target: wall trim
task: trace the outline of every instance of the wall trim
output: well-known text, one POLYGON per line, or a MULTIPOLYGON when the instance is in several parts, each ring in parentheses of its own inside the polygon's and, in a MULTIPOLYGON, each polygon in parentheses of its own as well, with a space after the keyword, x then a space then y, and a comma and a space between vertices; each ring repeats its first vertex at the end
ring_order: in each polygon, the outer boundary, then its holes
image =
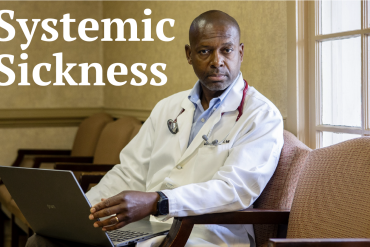
POLYGON ((59 127, 78 126, 83 119, 93 114, 103 111, 103 108, 40 108, 38 109, 0 109, 0 128, 6 128, 29 127, 59 127))
MULTIPOLYGON (((105 112, 109 114, 114 118, 120 118, 124 116, 131 116, 135 117, 141 121, 146 121, 152 110, 134 109, 103 108, 49 108, 47 109, 0 109, 0 128, 17 128, 21 127, 25 128, 40 127, 63 127, 78 126, 82 120, 93 114, 100 112, 105 112)), ((284 127, 286 123, 286 117, 284 118, 284 127)))
POLYGON ((0 109, 0 128, 34 127, 63 127, 78 126, 82 120, 91 115, 100 112, 106 112, 115 118, 119 118, 123 116, 132 116, 137 118, 142 121, 144 121, 149 117, 151 110, 118 109, 112 108, 50 108, 28 109, 0 109))
POLYGON ((108 113, 109 114, 113 117, 115 118, 119 118, 123 116, 130 116, 135 117, 141 121, 146 121, 146 120, 149 116, 151 112, 151 110, 135 109, 128 109, 110 108, 104 108, 104 112, 108 113))

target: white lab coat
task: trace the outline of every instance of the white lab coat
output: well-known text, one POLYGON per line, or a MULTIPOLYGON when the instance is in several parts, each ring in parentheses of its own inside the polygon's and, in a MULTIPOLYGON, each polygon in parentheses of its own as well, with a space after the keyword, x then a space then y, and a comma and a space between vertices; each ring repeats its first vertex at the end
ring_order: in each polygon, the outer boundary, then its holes
MULTIPOLYGON (((235 121, 238 114, 237 109, 242 99, 244 84, 242 74, 221 105, 210 117, 187 148, 195 108, 188 98, 190 90, 178 93, 162 100, 157 104, 137 135, 121 152, 120 157, 121 162, 105 175, 99 184, 91 189, 86 195, 92 204, 99 202, 101 198, 106 198, 117 194, 124 190, 135 190, 152 192, 162 190, 169 199, 169 215, 158 219, 163 221, 173 217, 225 212, 241 210, 250 207, 260 194, 275 171, 283 144, 283 121, 280 113, 274 105, 254 88, 250 86, 246 94, 243 114, 237 123, 235 121), (229 142, 215 147, 205 145, 201 135, 207 134, 214 124, 209 140, 222 140, 228 135, 229 142), (186 109, 177 119, 179 131, 176 135, 169 132, 167 125, 167 120, 176 118, 182 109, 186 109)), ((254 239, 253 225, 196 225, 186 246, 248 246, 249 240, 248 234, 254 239)), ((138 244, 138 246, 157 246, 149 243, 154 240, 138 244)), ((153 216, 150 220, 157 220, 153 216)))

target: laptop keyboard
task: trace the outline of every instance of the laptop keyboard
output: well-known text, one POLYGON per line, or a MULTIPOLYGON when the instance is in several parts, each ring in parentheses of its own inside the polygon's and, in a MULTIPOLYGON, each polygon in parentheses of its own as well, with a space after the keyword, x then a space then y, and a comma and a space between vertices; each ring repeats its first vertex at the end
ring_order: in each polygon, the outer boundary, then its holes
POLYGON ((132 239, 136 239, 142 236, 147 235, 150 233, 131 231, 114 230, 109 232, 108 231, 108 236, 110 237, 112 241, 121 242, 132 239))

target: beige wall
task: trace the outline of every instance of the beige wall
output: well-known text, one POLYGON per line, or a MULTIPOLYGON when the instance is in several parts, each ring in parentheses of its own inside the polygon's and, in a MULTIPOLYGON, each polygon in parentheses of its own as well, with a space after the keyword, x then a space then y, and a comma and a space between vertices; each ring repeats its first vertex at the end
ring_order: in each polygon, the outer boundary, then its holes
MULTIPOLYGON (((105 2, 98 1, 90 2, 83 1, 53 2, 0 2, 0 9, 10 9, 15 11, 14 19, 4 18, 16 28, 16 35, 13 41, 0 43, 0 54, 11 54, 16 57, 13 65, 6 64, 16 72, 16 80, 13 86, 0 87, 0 123, 2 109, 36 109, 51 108, 57 110, 72 108, 114 108, 122 111, 129 109, 150 111, 159 100, 179 91, 190 89, 197 80, 191 66, 186 63, 184 45, 188 43, 188 29, 192 20, 202 12, 212 9, 218 9, 229 13, 239 22, 242 32, 241 40, 245 45, 245 57, 241 70, 246 80, 276 104, 285 118, 287 114, 287 43, 286 39, 287 29, 287 19, 286 2, 271 1, 205 2, 149 2, 145 1, 105 2), (147 18, 143 13, 145 8, 152 9, 152 36, 155 42, 101 42, 102 31, 99 31, 99 40, 92 42, 86 42, 78 39, 72 42, 65 42, 62 38, 62 24, 58 23, 57 28, 59 35, 58 40, 51 43, 40 41, 42 31, 40 24, 30 45, 25 51, 28 55, 30 86, 22 87, 16 85, 20 80, 20 69, 17 65, 23 62, 20 58, 21 51, 20 44, 26 42, 16 18, 30 19, 34 18, 41 19, 50 18, 61 19, 63 14, 70 13, 72 18, 76 19, 76 23, 72 24, 71 35, 77 36, 77 23, 84 18, 92 18, 98 21, 105 18, 137 19, 139 39, 143 37, 143 28, 141 20, 147 18), (40 87, 32 82, 32 69, 37 63, 46 62, 53 64, 52 70, 41 74, 43 81, 51 80, 55 82, 55 59, 51 54, 63 51, 64 63, 100 63, 107 69, 111 63, 124 63, 129 69, 132 64, 140 62, 147 64, 147 71, 153 63, 161 62, 168 64, 165 73, 168 78, 167 84, 161 87, 155 87, 148 84, 141 87, 135 87, 127 84, 118 88, 108 84, 104 87, 90 86, 85 87, 53 86, 40 87), (175 19, 175 26, 171 28, 166 24, 164 33, 168 36, 176 36, 173 42, 162 42, 157 39, 155 29, 156 23, 163 18, 175 19)), ((35 128, 31 123, 22 128, 0 128, 0 165, 8 165, 14 160, 17 148, 70 148, 76 131, 76 127, 63 127, 35 128)), ((70 74, 78 83, 81 77, 79 67, 75 67, 70 74)), ((94 70, 90 70, 90 81, 94 83, 94 70)), ((8 80, 6 76, 0 72, 0 81, 8 80)), ((0 37, 6 37, 6 32, 0 28, 0 37)), ((127 28, 125 36, 129 37, 129 29, 127 28)), ((149 80, 153 75, 147 73, 149 80)), ((129 81, 132 77, 126 77, 129 81)))
MULTIPOLYGON (((161 99, 179 91, 190 89, 197 80, 191 66, 186 63, 184 47, 188 42, 188 31, 191 21, 199 14, 211 9, 217 9, 227 12, 237 20, 241 28, 242 33, 241 40, 245 45, 245 58, 241 68, 244 77, 249 83, 275 103, 285 118, 287 114, 287 90, 286 86, 287 74, 287 41, 286 37, 287 27, 286 2, 267 2, 263 1, 229 2, 137 2, 132 1, 128 2, 104 2, 104 18, 133 18, 138 20, 138 37, 143 39, 143 29, 139 20, 147 18, 143 13, 145 8, 150 8, 152 12, 152 37, 156 40, 152 42, 104 42, 104 62, 106 69, 111 63, 122 62, 129 68, 133 63, 144 62, 149 68, 152 63, 162 62, 168 64, 165 73, 168 78, 167 84, 161 87, 155 87, 148 84, 141 87, 135 87, 128 84, 120 87, 110 86, 105 86, 104 106, 110 108, 144 109, 149 110, 161 99), (175 19, 175 26, 171 29, 167 23, 165 34, 169 37, 176 36, 172 42, 163 42, 156 37, 155 30, 156 23, 162 18, 170 18, 175 19)), ((148 67, 147 74, 149 81, 152 76, 148 67)), ((127 28, 126 37, 129 37, 129 29, 127 28)), ((125 77, 130 80, 130 76, 125 77)))
MULTIPOLYGON (((0 109, 29 108, 96 107, 151 110, 159 100, 174 93, 191 88, 197 79, 193 72, 192 67, 185 62, 184 45, 188 43, 188 29, 191 22, 197 15, 210 9, 218 9, 226 12, 236 18, 240 25, 242 32, 241 40, 245 45, 245 58, 241 68, 244 76, 250 84, 259 90, 276 104, 285 118, 286 116, 286 92, 287 44, 286 40, 287 24, 286 2, 271 1, 203 2, 149 2, 145 1, 105 2, 0 2, 0 9, 11 9, 16 12, 13 20, 8 20, 16 29, 16 36, 13 41, 1 43, 0 54, 15 54, 15 62, 11 67, 17 74, 16 82, 12 86, 1 87, 0 96, 0 109), (143 38, 143 26, 142 19, 147 18, 143 13, 145 8, 152 8, 152 36, 155 42, 101 42, 102 27, 98 33, 100 38, 93 42, 86 42, 78 39, 72 42, 67 42, 62 39, 62 26, 59 22, 57 26, 59 37, 57 41, 49 42, 39 41, 43 31, 39 25, 32 42, 25 52, 29 55, 28 61, 30 70, 29 79, 32 85, 23 87, 15 85, 20 79, 20 68, 16 65, 22 62, 19 57, 22 52, 19 45, 25 41, 24 35, 15 19, 20 18, 52 18, 61 19, 63 14, 70 13, 72 18, 76 18, 76 23, 72 24, 71 36, 77 36, 77 23, 84 18, 93 18, 99 21, 104 18, 136 19, 138 23, 138 37, 143 38), (142 62, 148 65, 146 72, 150 80, 152 76, 149 70, 150 65, 157 62, 167 63, 167 67, 165 73, 168 78, 167 84, 161 87, 155 87, 148 84, 140 87, 126 85, 118 87, 107 84, 105 87, 94 86, 76 87, 66 86, 62 87, 52 86, 41 87, 32 83, 31 69, 39 62, 48 62, 55 66, 55 58, 51 55, 57 52, 64 52, 64 62, 85 63, 97 62, 105 66, 105 72, 110 64, 117 62, 124 63, 129 68, 133 63, 142 62), (172 29, 166 23, 165 32, 167 36, 176 36, 172 42, 161 42, 156 36, 155 27, 157 22, 164 18, 175 18, 175 25, 172 29)), ((41 76, 45 81, 50 80, 55 81, 55 68, 50 72, 43 71, 41 76)), ((78 83, 80 80, 80 68, 76 67, 71 70, 71 75, 78 83)), ((90 80, 95 81, 93 68, 90 72, 90 80)), ((6 36, 6 31, 0 28, 0 36, 6 36)), ((0 81, 6 80, 6 75, 0 73, 0 81)), ((126 27, 126 38, 130 30, 126 27)), ((130 80, 133 75, 125 77, 130 80)))
POLYGON ((0 129, 0 166, 12 165, 17 154, 17 150, 21 148, 50 149, 71 149, 75 134, 77 130, 77 127, 54 127, 52 128, 16 128, 12 129, 8 128, 4 129, 0 129))
MULTIPOLYGON (((103 87, 53 86, 49 85, 44 87, 36 85, 32 79, 32 70, 35 65, 39 63, 50 63, 52 67, 50 72, 47 72, 44 67, 41 71, 41 78, 45 81, 50 81, 55 82, 55 57, 51 55, 59 52, 63 52, 63 63, 82 63, 86 62, 90 63, 95 62, 102 64, 102 44, 100 41, 86 42, 78 38, 72 42, 65 42, 62 35, 63 26, 59 21, 56 27, 59 34, 58 40, 51 42, 41 41, 41 37, 44 32, 39 22, 32 41, 27 49, 22 51, 20 44, 26 43, 26 39, 19 24, 15 19, 29 19, 29 29, 33 24, 32 19, 40 19, 53 18, 58 20, 62 19, 64 14, 70 13, 72 19, 76 19, 76 23, 71 25, 71 37, 78 37, 77 24, 83 19, 88 18, 101 19, 102 11, 102 2, 46 2, 42 1, 38 2, 15 2, 0 2, 0 9, 14 10, 14 17, 12 21, 7 14, 3 15, 4 20, 10 23, 16 30, 16 34, 13 40, 6 42, 1 42, 0 49, 0 54, 10 54, 14 55, 14 61, 13 66, 9 64, 8 59, 4 59, 4 63, 14 71, 16 75, 16 81, 10 86, 0 87, 0 109, 31 108, 40 108, 103 107, 103 87), (29 72, 28 76, 31 86, 20 86, 16 85, 20 82, 20 68, 17 64, 25 62, 19 58, 22 52, 28 53, 28 61, 29 72)), ((81 79, 80 67, 75 66, 71 71, 71 76, 79 83, 81 79)), ((0 33, 1 37, 7 37, 7 31, 1 28, 0 33)), ((7 76, 0 72, 0 81, 7 81, 7 76)), ((95 73, 91 73, 91 81, 95 81, 95 73)))
MULTIPOLYGON (((56 28, 59 33, 58 40, 51 42, 40 41, 43 31, 39 23, 30 46, 23 52, 19 45, 25 43, 26 39, 16 19, 41 19, 50 18, 61 19, 63 14, 70 13, 72 18, 76 19, 76 23, 86 18, 93 18, 100 21, 102 14, 102 2, 22 2, 15 1, 11 2, 0 2, 0 9, 14 10, 14 17, 12 21, 7 15, 2 15, 4 19, 15 27, 16 35, 12 41, 0 43, 0 54, 14 54, 14 64, 10 65, 8 61, 4 59, 3 63, 13 69, 16 74, 16 79, 13 85, 0 88, 0 109, 25 109, 52 108, 57 110, 61 108, 92 107, 103 107, 104 87, 90 87, 50 86, 42 87, 34 84, 32 80, 32 69, 36 64, 44 62, 53 64, 50 72, 42 71, 41 78, 45 81, 55 81, 55 57, 51 56, 54 53, 63 52, 64 63, 72 63, 95 62, 103 64, 102 45, 100 41, 88 42, 77 40, 73 42, 65 42, 62 37, 62 26, 59 22, 56 28), (29 68, 28 78, 31 85, 21 87, 17 85, 20 81, 20 69, 17 64, 24 62, 19 56, 24 52, 28 54, 27 60, 29 68)), ((29 123, 27 127, 19 128, 0 128, 0 165, 9 165, 15 160, 17 149, 22 148, 30 148, 71 149, 77 127, 65 127, 35 128, 29 123)), ((78 83, 81 77, 79 67, 71 69, 71 75, 78 83)), ((71 37, 77 36, 77 28, 71 28, 71 37)), ((0 72, 0 81, 7 81, 7 76, 0 72)), ((8 33, 0 28, 0 36, 5 37, 8 33)), ((95 81, 95 73, 91 73, 91 81, 95 81)))

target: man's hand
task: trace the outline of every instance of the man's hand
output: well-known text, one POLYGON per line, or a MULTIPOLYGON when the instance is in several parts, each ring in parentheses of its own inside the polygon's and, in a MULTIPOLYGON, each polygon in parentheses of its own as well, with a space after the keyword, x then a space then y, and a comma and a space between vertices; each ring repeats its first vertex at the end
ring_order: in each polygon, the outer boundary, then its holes
POLYGON ((116 214, 117 215, 102 221, 97 221, 93 224, 95 228, 96 227, 102 227, 102 231, 109 231, 117 229, 122 227, 128 224, 139 220, 151 214, 155 214, 157 211, 157 203, 159 199, 158 193, 154 192, 126 191, 123 191, 115 196, 105 199, 101 199, 103 201, 93 206, 90 211, 89 219, 92 220, 116 214))

